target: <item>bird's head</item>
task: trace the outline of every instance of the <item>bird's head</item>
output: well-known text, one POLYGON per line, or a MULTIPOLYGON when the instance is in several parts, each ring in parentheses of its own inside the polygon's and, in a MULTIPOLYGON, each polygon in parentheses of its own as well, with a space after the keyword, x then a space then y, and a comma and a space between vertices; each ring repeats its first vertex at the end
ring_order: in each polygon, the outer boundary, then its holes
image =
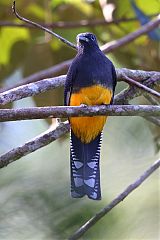
POLYGON ((81 47, 85 48, 98 47, 98 45, 96 37, 93 33, 85 32, 87 33, 82 33, 78 34, 76 40, 77 38, 77 44, 78 48, 81 47))

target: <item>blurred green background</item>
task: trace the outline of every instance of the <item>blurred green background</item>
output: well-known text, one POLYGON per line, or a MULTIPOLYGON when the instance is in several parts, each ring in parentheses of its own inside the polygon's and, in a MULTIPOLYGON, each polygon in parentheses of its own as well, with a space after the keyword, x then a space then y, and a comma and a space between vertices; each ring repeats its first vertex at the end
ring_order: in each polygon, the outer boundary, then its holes
MULTIPOLYGON (((134 181, 137 177, 159 157, 160 130, 157 126, 139 117, 109 117, 104 130, 101 158, 101 169, 102 201, 95 202, 85 198, 77 200, 70 197, 69 154, 69 135, 39 150, 0 170, 0 239, 7 240, 18 240, 31 239, 35 240, 66 239, 82 224, 108 203, 128 185, 134 181)), ((41 70, 62 62, 75 56, 75 51, 65 45, 53 37, 37 29, 20 28, 16 27, 0 27, 0 87, 8 87, 20 82, 23 78, 41 70)), ((155 240, 160 239, 160 213, 159 176, 157 171, 139 188, 134 192, 122 203, 95 225, 82 239, 106 239, 155 240)), ((85 19, 89 20, 104 19, 99 1, 79 0, 74 1, 68 0, 17 0, 17 8, 22 15, 37 22, 47 23, 60 21, 73 22, 85 19)), ((108 56, 114 63, 116 67, 122 67, 147 70, 159 70, 160 62, 160 43, 151 39, 146 35, 129 44, 118 49, 108 56)), ((34 120, 32 121, 8 122, 0 123, 0 154, 22 144, 49 128, 50 122, 45 120, 34 120)), ((88 31, 94 32, 97 36, 100 45, 122 37, 140 27, 140 21, 128 21, 118 24, 70 28, 57 28, 53 30, 74 43, 77 33, 88 31)), ((46 92, 38 96, 15 102, 6 106, 11 108, 38 106, 63 105, 63 89, 46 92)), ((135 17, 135 13, 129 0, 113 0, 108 2, 114 10, 110 17, 114 19, 135 17)), ((157 14, 160 9, 160 0, 136 0, 135 4, 147 15, 157 14)), ((13 15, 11 11, 12 1, 0 0, 0 21, 20 22, 13 15)), ((142 96, 131 102, 137 104, 149 104, 142 96)), ((117 86, 117 93, 127 85, 122 83, 117 86)), ((66 72, 58 72, 58 76, 66 72)))

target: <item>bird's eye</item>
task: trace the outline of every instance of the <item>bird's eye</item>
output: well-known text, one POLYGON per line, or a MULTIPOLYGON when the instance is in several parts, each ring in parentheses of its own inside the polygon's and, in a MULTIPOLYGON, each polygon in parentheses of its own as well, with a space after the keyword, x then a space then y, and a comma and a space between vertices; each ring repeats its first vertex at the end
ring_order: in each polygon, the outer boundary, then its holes
POLYGON ((91 40, 95 41, 95 36, 93 35, 91 35, 91 40))

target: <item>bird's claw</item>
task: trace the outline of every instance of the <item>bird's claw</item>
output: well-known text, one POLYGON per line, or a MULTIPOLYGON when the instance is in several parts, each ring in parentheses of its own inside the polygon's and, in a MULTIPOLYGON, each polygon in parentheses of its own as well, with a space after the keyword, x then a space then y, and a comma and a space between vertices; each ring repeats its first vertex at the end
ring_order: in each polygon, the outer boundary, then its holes
POLYGON ((87 105, 85 104, 81 104, 80 107, 87 107, 87 105))

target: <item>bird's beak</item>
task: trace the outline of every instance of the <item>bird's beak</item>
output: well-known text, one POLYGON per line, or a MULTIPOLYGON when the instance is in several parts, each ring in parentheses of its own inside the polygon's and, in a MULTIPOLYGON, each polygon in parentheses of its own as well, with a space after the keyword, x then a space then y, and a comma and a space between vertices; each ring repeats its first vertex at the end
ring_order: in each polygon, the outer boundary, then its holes
POLYGON ((81 41, 89 42, 89 39, 82 35, 83 36, 79 36, 78 39, 79 43, 81 41))

